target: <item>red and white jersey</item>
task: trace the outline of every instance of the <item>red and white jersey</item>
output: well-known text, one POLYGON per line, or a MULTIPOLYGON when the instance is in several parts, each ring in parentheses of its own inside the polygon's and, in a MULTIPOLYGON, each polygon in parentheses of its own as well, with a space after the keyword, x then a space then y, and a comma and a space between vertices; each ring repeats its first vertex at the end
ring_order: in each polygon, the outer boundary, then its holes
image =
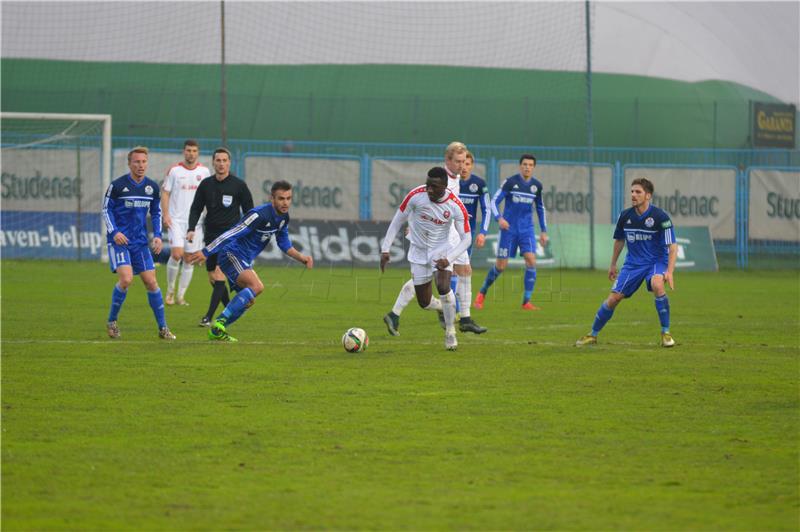
POLYGON ((451 192, 458 198, 460 193, 460 175, 452 173, 447 167, 446 164, 443 164, 443 168, 447 171, 448 179, 447 189, 451 192))
POLYGON ((404 223, 408 220, 409 230, 407 237, 411 243, 408 254, 409 262, 420 264, 429 264, 441 258, 447 258, 451 263, 468 248, 471 241, 470 228, 466 209, 460 200, 449 191, 440 202, 431 202, 425 185, 421 185, 408 193, 395 214, 382 244, 381 251, 388 253, 397 233, 404 223), (450 244, 449 235, 453 226, 461 239, 455 247, 450 244))
POLYGON ((188 222, 191 205, 194 199, 195 193, 201 181, 211 175, 209 169, 205 166, 199 163, 192 169, 188 169, 183 162, 173 165, 168 171, 163 186, 163 190, 170 193, 168 208, 170 217, 175 220, 188 222))

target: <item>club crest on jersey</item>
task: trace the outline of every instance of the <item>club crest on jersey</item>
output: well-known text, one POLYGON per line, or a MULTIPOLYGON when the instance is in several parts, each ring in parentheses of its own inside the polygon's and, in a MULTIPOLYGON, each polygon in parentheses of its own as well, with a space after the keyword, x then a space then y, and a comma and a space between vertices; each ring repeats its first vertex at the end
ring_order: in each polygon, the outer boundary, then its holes
POLYGON ((536 194, 538 191, 538 187, 535 185, 534 184, 531 188, 531 193, 536 194))
POLYGON ((222 202, 223 206, 227 208, 231 206, 233 202, 233 197, 230 195, 223 195, 222 198, 222 202))
POLYGON ((148 184, 145 188, 145 193, 148 195, 152 195, 153 193, 153 187, 149 185, 148 184))
POLYGON ((477 192, 478 188, 478 185, 474 183, 471 183, 469 187, 470 192, 477 192))
POLYGON ((203 176, 199 174, 198 174, 194 177, 196 177, 196 181, 200 182, 203 178, 203 176))
POLYGON ((652 217, 648 217, 645 221, 645 226, 649 228, 653 227, 655 223, 654 219, 652 217))
POLYGON ((444 211, 443 214, 444 218, 447 219, 450 217, 450 212, 448 211, 444 211))

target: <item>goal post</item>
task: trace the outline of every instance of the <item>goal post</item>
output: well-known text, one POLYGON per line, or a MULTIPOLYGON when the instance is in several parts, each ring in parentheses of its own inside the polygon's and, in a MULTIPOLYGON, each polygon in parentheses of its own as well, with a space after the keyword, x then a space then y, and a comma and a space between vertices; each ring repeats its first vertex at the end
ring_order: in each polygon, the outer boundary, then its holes
POLYGON ((29 258, 82 260, 91 259, 106 261, 105 232, 100 213, 104 192, 110 183, 112 167, 111 114, 97 114, 1 112, 0 119, 2 134, 2 226, 0 230, 0 245, 4 258, 29 258))

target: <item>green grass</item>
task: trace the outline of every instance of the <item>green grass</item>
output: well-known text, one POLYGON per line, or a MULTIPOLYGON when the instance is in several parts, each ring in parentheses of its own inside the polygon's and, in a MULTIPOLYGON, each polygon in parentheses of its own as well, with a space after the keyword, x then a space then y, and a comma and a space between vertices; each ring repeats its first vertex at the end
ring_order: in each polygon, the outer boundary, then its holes
MULTIPOLYGON (((571 347, 588 327, 609 286, 604 273, 541 271, 534 300, 544 309, 536 313, 520 312, 521 271, 509 271, 500 279, 475 320, 491 329, 485 336, 459 335, 459 351, 446 352, 435 315, 410 306, 402 317, 400 338, 389 337, 381 320, 409 272, 397 265, 381 278, 377 270, 257 268, 267 287, 255 307, 230 329, 239 344, 211 343, 196 325, 211 292, 200 270, 189 292, 190 308, 168 308, 168 322, 179 339, 174 343, 160 342, 140 280, 132 287, 120 318, 123 339, 110 342, 104 328, 114 278, 101 263, 2 262, 2 523, 7 530, 82 529, 738 529, 797 530, 800 513, 798 478, 800 284, 797 271, 677 275, 677 290, 670 293, 675 349, 661 349, 652 296, 642 291, 621 305, 594 348, 571 347), (339 339, 350 326, 362 326, 370 335, 369 351, 354 355, 343 351, 339 339)), ((476 291, 484 272, 474 277, 476 291)))

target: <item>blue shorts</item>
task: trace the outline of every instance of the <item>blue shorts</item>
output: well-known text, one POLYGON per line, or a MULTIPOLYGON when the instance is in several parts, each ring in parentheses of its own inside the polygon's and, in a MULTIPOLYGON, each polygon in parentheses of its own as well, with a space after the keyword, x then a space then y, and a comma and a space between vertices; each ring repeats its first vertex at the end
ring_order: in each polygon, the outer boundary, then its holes
POLYGON ((246 262, 229 251, 220 251, 218 254, 217 264, 228 280, 231 291, 237 291, 242 288, 237 283, 238 278, 241 273, 246 270, 252 269, 252 265, 246 262))
POLYGON ((651 280, 654 275, 664 275, 667 270, 667 263, 662 263, 643 266, 631 266, 624 264, 618 275, 611 289, 614 292, 622 293, 626 298, 631 297, 638 289, 643 281, 646 281, 647 290, 652 292, 651 280))
POLYGON ((147 244, 120 246, 114 243, 107 243, 110 268, 114 274, 119 266, 131 266, 135 276, 145 271, 155 270, 155 268, 151 251, 147 244))
POLYGON ((497 251, 497 259, 503 259, 514 258, 517 254, 517 248, 521 254, 530 253, 536 253, 535 233, 531 232, 522 234, 514 233, 508 230, 501 230, 497 251))

